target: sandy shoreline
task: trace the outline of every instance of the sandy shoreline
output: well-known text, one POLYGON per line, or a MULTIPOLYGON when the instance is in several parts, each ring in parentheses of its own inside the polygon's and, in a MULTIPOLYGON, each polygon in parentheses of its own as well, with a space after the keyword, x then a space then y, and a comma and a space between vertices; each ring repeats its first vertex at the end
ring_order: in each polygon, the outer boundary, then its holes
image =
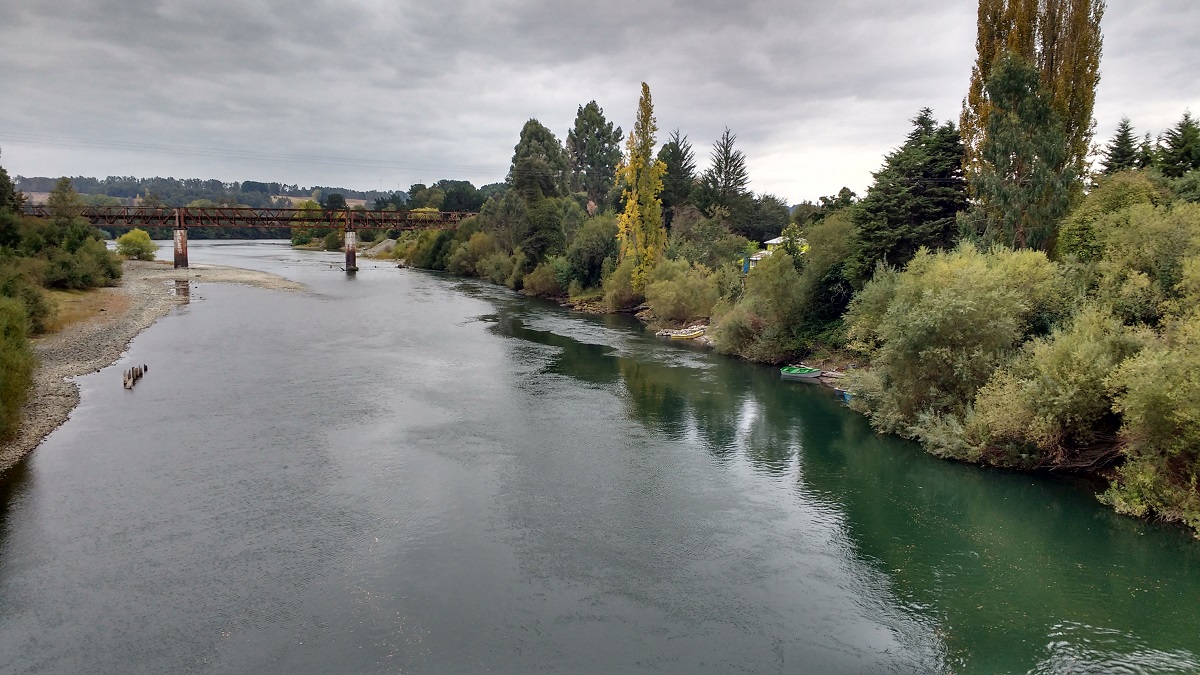
POLYGON ((54 334, 35 339, 32 346, 39 360, 29 398, 23 410, 21 427, 14 437, 0 446, 0 473, 6 471, 39 445, 42 440, 66 421, 79 402, 79 387, 71 378, 96 371, 117 361, 132 339, 183 301, 183 296, 176 293, 176 281, 208 283, 234 283, 279 290, 302 291, 303 285, 269 273, 217 265, 198 265, 176 271, 171 264, 125 261, 123 278, 119 286, 95 291, 123 295, 127 301, 124 311, 99 313, 95 318, 75 323, 54 334))

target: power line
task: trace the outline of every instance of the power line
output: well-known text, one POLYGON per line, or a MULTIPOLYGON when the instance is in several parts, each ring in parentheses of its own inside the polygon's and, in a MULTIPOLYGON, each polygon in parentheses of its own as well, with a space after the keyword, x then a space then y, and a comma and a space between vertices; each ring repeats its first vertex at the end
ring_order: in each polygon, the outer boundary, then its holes
POLYGON ((496 168, 477 165, 423 164, 353 157, 322 156, 193 146, 182 146, 115 140, 59 137, 7 132, 1 132, 0 140, 19 143, 95 149, 118 150, 215 158, 284 163, 294 163, 380 169, 398 169, 415 172, 442 171, 469 173, 500 173, 496 168))

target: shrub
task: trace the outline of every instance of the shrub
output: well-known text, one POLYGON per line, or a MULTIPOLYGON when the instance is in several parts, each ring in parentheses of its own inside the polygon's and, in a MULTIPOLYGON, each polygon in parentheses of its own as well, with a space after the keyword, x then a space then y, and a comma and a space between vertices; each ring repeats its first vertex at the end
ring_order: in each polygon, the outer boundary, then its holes
POLYGON ((1110 384, 1117 393, 1115 409, 1123 415, 1121 434, 1126 446, 1127 463, 1118 470, 1118 477, 1103 498, 1120 512, 1141 516, 1154 513, 1166 519, 1184 521, 1200 535, 1200 316, 1194 315, 1171 324, 1162 338, 1124 362, 1111 378, 1110 384))
POLYGON ((552 262, 548 260, 540 264, 531 272, 523 277, 523 289, 526 294, 545 297, 561 297, 563 293, 563 288, 560 284, 552 262))
POLYGON ((1112 412, 1114 402, 1106 380, 1126 359, 1137 353, 1150 338, 1146 332, 1125 327, 1107 311, 1093 305, 1079 313, 1069 328, 1057 330, 1050 336, 1029 341, 1011 364, 994 372, 986 385, 980 389, 975 401, 972 435, 980 445, 1001 448, 1021 447, 1027 464, 1043 463, 1058 464, 1069 462, 1076 450, 1096 443, 1103 433, 1115 434, 1118 422, 1112 412))
POLYGON ((424 269, 444 270, 453 244, 453 232, 446 230, 427 230, 421 232, 406 250, 404 256, 412 266, 424 269))
POLYGON ((605 277, 604 270, 605 261, 617 256, 619 248, 617 240, 617 227, 615 215, 607 214, 588 219, 573 238, 566 252, 566 257, 570 265, 572 278, 584 288, 599 286, 605 277))
POLYGON ((44 261, 25 258, 0 258, 0 296, 15 299, 24 306, 30 332, 39 334, 45 330, 46 324, 54 312, 53 308, 47 301, 41 289, 44 265, 44 261))
POLYGON ((504 284, 513 273, 513 264, 512 257, 502 251, 497 250, 489 254, 477 263, 476 272, 479 277, 497 284, 504 284))
POLYGON ((634 289, 632 277, 635 267, 635 263, 632 256, 620 262, 610 276, 604 280, 603 285, 606 305, 613 311, 618 311, 631 308, 639 304, 643 299, 642 295, 634 289))
POLYGON ((878 429, 915 436, 914 424, 921 413, 962 414, 996 367, 1008 363, 1023 340, 1039 331, 1041 321, 1052 323, 1064 315, 1071 302, 1056 265, 1039 252, 998 249, 983 254, 967 243, 952 252, 931 253, 922 249, 902 273, 877 273, 852 304, 846 319, 853 347, 869 355, 879 381, 875 388, 864 388, 863 398, 878 429))
POLYGON ((1164 302, 1178 297, 1186 260, 1200 254, 1200 204, 1185 203, 1169 208, 1157 208, 1144 204, 1124 209, 1098 220, 1096 226, 1105 240, 1105 257, 1097 267, 1100 276, 1097 294, 1101 301, 1116 305, 1128 321, 1156 324, 1166 309, 1164 302))
POLYGON ((651 272, 645 292, 646 300, 657 317, 670 322, 684 322, 690 319, 709 318, 718 299, 717 276, 702 264, 693 265, 684 260, 663 260, 651 272))
POLYGON ((135 228, 117 238, 117 252, 129 259, 144 260, 154 260, 156 256, 156 247, 148 233, 138 228, 135 228))
POLYGON ((454 274, 462 276, 484 276, 478 272, 479 262, 496 249, 495 239, 489 234, 482 232, 475 232, 467 241, 458 243, 447 259, 447 270, 454 274))
POLYGON ((1166 196, 1150 179, 1144 171, 1123 171, 1104 179, 1063 222, 1059 232, 1057 245, 1060 256, 1073 256, 1085 261, 1098 260, 1103 253, 1105 243, 1102 233, 1096 226, 1097 220, 1137 204, 1159 205, 1166 202, 1166 196))
POLYGON ((342 249, 344 236, 339 232, 337 230, 328 232, 323 238, 322 243, 323 250, 328 251, 336 251, 342 249))
POLYGON ((28 326, 25 309, 20 302, 12 298, 0 297, 0 439, 10 438, 19 425, 21 413, 31 385, 35 358, 27 340, 28 326))

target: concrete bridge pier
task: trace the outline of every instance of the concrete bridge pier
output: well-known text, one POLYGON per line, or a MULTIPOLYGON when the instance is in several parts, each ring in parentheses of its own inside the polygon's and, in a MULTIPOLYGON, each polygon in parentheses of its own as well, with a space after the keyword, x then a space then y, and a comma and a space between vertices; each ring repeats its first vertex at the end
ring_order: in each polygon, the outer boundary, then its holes
POLYGON ((174 268, 188 268, 187 237, 187 233, 183 223, 183 218, 181 210, 175 209, 176 225, 174 231, 174 268))
POLYGON ((346 214, 345 233, 345 270, 348 276, 356 273, 358 269, 356 263, 356 232, 353 228, 353 212, 349 210, 346 214))

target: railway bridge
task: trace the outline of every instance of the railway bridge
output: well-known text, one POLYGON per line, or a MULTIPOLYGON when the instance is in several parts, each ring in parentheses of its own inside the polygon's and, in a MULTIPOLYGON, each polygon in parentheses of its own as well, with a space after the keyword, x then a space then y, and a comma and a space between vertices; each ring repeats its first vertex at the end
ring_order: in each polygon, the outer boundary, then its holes
MULTIPOLYGON (((173 228, 174 232, 174 267, 188 268, 187 228, 223 228, 227 227, 260 228, 342 229, 344 234, 347 275, 357 272, 356 257, 357 230, 454 229, 461 220, 475 214, 462 212, 326 210, 283 208, 216 207, 87 207, 80 215, 94 225, 173 228)), ((50 217, 49 207, 41 205, 27 205, 23 212, 34 217, 50 217)))

